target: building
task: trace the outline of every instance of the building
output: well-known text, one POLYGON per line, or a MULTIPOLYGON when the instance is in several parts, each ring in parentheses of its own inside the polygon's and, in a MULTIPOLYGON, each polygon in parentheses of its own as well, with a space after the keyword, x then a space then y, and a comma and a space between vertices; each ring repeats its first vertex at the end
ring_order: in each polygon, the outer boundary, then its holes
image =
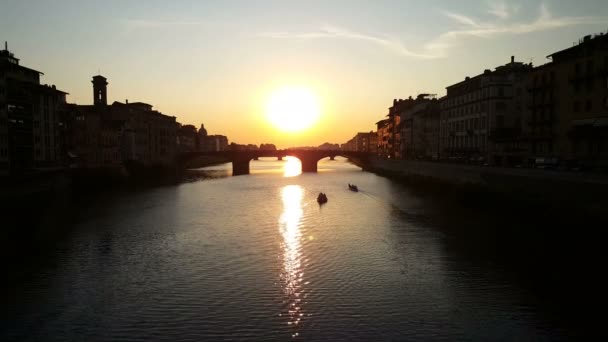
POLYGON ((228 138, 226 136, 222 135, 209 135, 206 139, 205 147, 205 151, 212 151, 214 152, 225 151, 229 150, 228 138))
POLYGON ((334 144, 327 142, 325 142, 317 147, 318 150, 340 150, 340 145, 338 144, 334 144))
POLYGON ((599 34, 594 36, 586 36, 573 46, 549 55, 551 62, 533 69, 528 79, 527 108, 525 133, 530 147, 530 160, 543 162, 549 159, 571 166, 608 169, 608 34, 599 34))
POLYGON ((363 132, 357 133, 354 137, 344 144, 342 145, 341 150, 349 152, 356 152, 377 153, 377 133, 372 131, 373 132, 363 132))
POLYGON ((473 77, 466 77, 464 81, 451 85, 447 87, 447 95, 440 100, 440 151, 442 158, 453 160, 472 162, 487 162, 497 165, 520 163, 525 155, 525 143, 522 133, 522 127, 523 105, 520 97, 523 93, 522 84, 532 69, 532 65, 516 62, 512 56, 510 63, 498 67, 493 71, 486 69, 483 73, 473 77))
POLYGON ((198 145, 199 138, 197 130, 194 125, 184 125, 178 124, 177 139, 177 149, 179 153, 194 152, 198 150, 198 145))
POLYGON ((400 155, 402 159, 417 159, 436 160, 439 156, 439 118, 440 114, 438 102, 435 94, 419 94, 413 102, 400 113, 401 119, 398 128, 400 131, 400 155))
POLYGON ((386 119, 377 122, 377 152, 381 157, 396 159, 401 159, 401 122, 405 111, 412 107, 416 102, 411 96, 407 99, 393 99, 393 105, 389 108, 389 112, 386 116, 386 119))
POLYGON ((376 142, 377 142, 376 146, 377 156, 384 158, 389 158, 390 154, 389 143, 390 136, 389 123, 390 119, 384 119, 376 122, 377 131, 376 132, 377 137, 376 138, 376 142))
POLYGON ((93 105, 69 105, 69 142, 68 149, 74 167, 94 168, 101 167, 120 167, 126 162, 135 163, 145 166, 173 163, 177 151, 177 133, 178 125, 174 116, 167 116, 153 109, 152 105, 140 102, 131 103, 127 100, 123 103, 116 101, 108 106, 107 99, 107 79, 100 75, 93 76, 93 105))
POLYGON ((64 133, 64 121, 66 97, 67 93, 59 90, 55 86, 41 85, 40 80, 41 72, 20 65, 19 60, 8 49, 6 42, 4 50, 0 50, 0 175, 15 175, 32 172, 43 169, 61 167, 65 164, 64 133))
POLYGON ((262 143, 259 148, 260 150, 267 151, 276 151, 277 149, 275 145, 270 143, 266 144, 262 143))

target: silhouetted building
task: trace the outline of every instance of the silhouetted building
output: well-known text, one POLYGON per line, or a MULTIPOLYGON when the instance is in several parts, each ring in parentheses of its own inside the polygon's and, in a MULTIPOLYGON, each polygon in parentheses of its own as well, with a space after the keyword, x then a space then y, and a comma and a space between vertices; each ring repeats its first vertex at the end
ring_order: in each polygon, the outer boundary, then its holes
POLYGON ((420 94, 406 106, 400 114, 400 123, 398 127, 400 131, 400 156, 404 159, 437 159, 439 150, 439 117, 440 113, 438 103, 435 94, 420 94))
POLYGON ((41 72, 22 66, 10 51, 5 42, 5 49, 0 51, 0 174, 20 174, 40 169, 58 167, 62 166, 65 160, 64 139, 64 125, 63 118, 65 111, 65 102, 67 93, 57 90, 55 86, 41 85, 40 78, 41 72))
POLYGON ((528 79, 528 92, 525 134, 530 145, 530 161, 553 159, 568 165, 603 168, 608 168, 608 34, 592 35, 585 36, 575 46, 553 53, 548 56, 552 61, 533 70, 528 79))
POLYGON ((275 145, 273 144, 261 144, 259 148, 260 150, 271 151, 276 151, 277 149, 275 145))
POLYGON ((210 135, 207 140, 207 144, 209 152, 210 151, 223 151, 228 150, 228 139, 226 136, 222 135, 210 135))
POLYGON ((182 153, 193 152, 197 151, 198 147, 197 141, 199 140, 197 129, 192 125, 182 125, 178 124, 179 127, 177 133, 177 146, 178 152, 182 153))
POLYGON ((523 107, 517 95, 521 95, 521 87, 522 81, 532 69, 531 65, 515 62, 513 56, 510 63, 497 67, 494 71, 486 70, 481 74, 473 77, 466 77, 464 81, 451 85, 447 87, 447 94, 441 101, 440 145, 442 157, 459 160, 475 161, 479 162, 487 160, 495 164, 502 164, 509 161, 521 160, 525 152, 526 143, 522 139, 522 123, 523 107))
POLYGON ((322 144, 317 147, 318 150, 338 150, 340 149, 340 145, 338 144, 332 144, 328 142, 322 144))
POLYGON ((111 105, 107 105, 107 81, 103 76, 93 76, 93 86, 94 92, 93 105, 70 105, 70 137, 69 152, 73 158, 75 167, 117 167, 122 165, 126 162, 134 162, 142 165, 165 164, 173 162, 177 149, 177 124, 175 117, 165 115, 152 109, 152 105, 140 102, 131 103, 127 102, 123 103, 115 101, 111 105))
POLYGON ((349 152, 356 152, 377 153, 377 133, 372 131, 373 132, 364 133, 362 132, 358 133, 351 139, 346 143, 341 146, 341 150, 349 152))

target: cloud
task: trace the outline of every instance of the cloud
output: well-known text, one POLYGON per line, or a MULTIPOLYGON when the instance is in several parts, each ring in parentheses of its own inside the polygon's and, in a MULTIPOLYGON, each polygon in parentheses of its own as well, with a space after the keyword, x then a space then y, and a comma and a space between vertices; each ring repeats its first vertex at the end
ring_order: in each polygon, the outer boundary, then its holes
POLYGON ((517 10, 517 7, 514 7, 510 8, 503 2, 492 2, 490 3, 489 4, 489 8, 487 11, 488 13, 493 15, 501 19, 508 19, 513 14, 511 13, 517 10))
POLYGON ((513 22, 508 20, 519 9, 513 6, 509 8, 503 3, 495 3, 489 6, 488 12, 503 20, 487 22, 480 21, 459 13, 443 12, 444 15, 462 26, 442 33, 417 49, 410 48, 398 39, 382 35, 373 35, 327 25, 316 31, 295 33, 289 32, 269 32, 258 34, 258 36, 281 39, 328 39, 326 38, 357 40, 382 46, 396 53, 406 57, 424 59, 445 58, 450 48, 458 44, 460 40, 468 38, 490 38, 501 35, 513 35, 552 30, 568 27, 582 25, 603 24, 608 22, 608 17, 598 17, 594 16, 578 17, 565 16, 561 17, 554 17, 544 3, 540 5, 537 18, 530 22, 513 22))
POLYGON ((329 38, 356 40, 364 41, 383 46, 403 56, 426 59, 435 58, 435 56, 422 53, 417 53, 410 50, 401 42, 396 39, 388 37, 377 36, 361 33, 330 25, 326 25, 317 31, 301 33, 279 32, 266 32, 257 35, 262 37, 275 38, 310 39, 329 38))
POLYGON ((466 16, 459 14, 448 12, 444 12, 444 16, 445 15, 450 18, 461 24, 469 26, 478 27, 479 25, 472 19, 466 16))

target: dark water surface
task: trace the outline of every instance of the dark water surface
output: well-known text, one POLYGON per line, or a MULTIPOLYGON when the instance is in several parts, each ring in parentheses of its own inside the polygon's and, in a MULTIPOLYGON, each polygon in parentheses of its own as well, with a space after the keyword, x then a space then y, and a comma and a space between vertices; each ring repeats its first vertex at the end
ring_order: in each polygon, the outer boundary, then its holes
MULTIPOLYGON (((555 340, 564 334, 557 318, 513 272, 490 260, 470 255, 449 229, 450 225, 463 226, 472 221, 440 214, 442 209, 389 180, 363 171, 341 160, 320 162, 320 173, 285 177, 282 170, 287 162, 253 160, 251 176, 221 177, 230 173, 229 165, 208 168, 211 178, 173 186, 99 198, 79 207, 69 234, 31 261, 5 285, 0 340, 71 340, 75 341, 126 340, 204 341, 209 340, 325 340, 330 341, 431 340, 555 340), (320 207, 315 200, 320 190, 328 195, 328 203, 320 207), (359 185, 360 193, 348 191, 347 182, 359 185)), ((494 222, 481 218, 474 224, 491 226, 494 222)))

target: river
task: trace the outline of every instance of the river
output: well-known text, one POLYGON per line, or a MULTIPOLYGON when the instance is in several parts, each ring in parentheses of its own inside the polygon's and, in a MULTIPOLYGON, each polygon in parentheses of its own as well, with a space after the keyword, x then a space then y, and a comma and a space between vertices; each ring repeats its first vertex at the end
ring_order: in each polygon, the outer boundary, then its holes
POLYGON ((489 226, 492 220, 482 215, 444 213, 447 209, 386 178, 375 176, 338 158, 334 161, 321 160, 317 174, 299 174, 297 160, 279 161, 268 159, 251 162, 251 175, 230 177, 230 164, 202 169, 207 178, 172 186, 100 196, 74 207, 69 233, 31 259, 5 284, 0 340, 147 341, 263 340, 344 341, 420 340, 553 340, 567 336, 562 316, 537 296, 536 290, 510 267, 469 246, 467 234, 455 233, 451 226, 489 226), (327 194, 329 201, 320 207, 315 198, 320 191, 327 194), (348 191, 347 182, 358 185, 360 193, 348 191))

